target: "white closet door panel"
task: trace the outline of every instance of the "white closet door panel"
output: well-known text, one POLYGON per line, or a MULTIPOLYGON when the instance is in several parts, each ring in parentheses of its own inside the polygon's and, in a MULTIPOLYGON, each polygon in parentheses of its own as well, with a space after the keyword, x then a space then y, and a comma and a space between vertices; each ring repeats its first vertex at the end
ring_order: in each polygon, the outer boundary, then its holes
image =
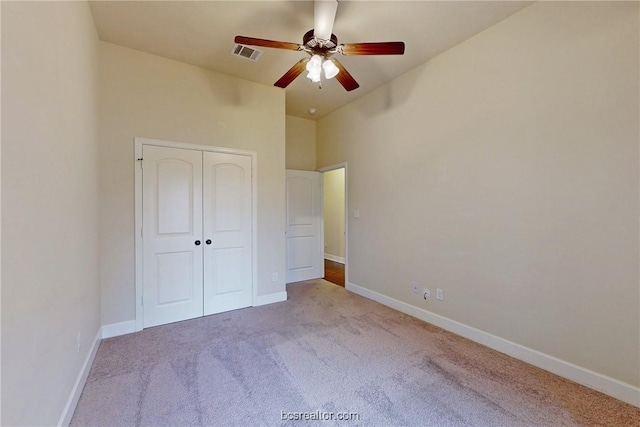
POLYGON ((157 285, 158 291, 158 305, 163 305, 188 301, 192 301, 194 296, 193 287, 189 285, 193 282, 193 270, 192 266, 194 266, 193 251, 182 251, 184 252, 162 253, 156 254, 156 261, 158 269, 157 275, 158 279, 157 285))
POLYGON ((144 145, 143 151, 143 289, 144 327, 148 327, 202 316, 203 312, 202 214, 202 153, 198 151, 144 145), (196 245, 196 241, 200 241, 201 245, 196 245))
POLYGON ((204 238, 206 243, 204 249, 204 315, 246 307, 252 305, 252 207, 251 156, 205 152, 203 159, 204 238))
POLYGON ((181 159, 166 159, 156 163, 156 175, 157 179, 156 188, 158 188, 156 213, 157 219, 157 235, 188 234, 193 232, 194 184, 193 178, 194 174, 194 165, 181 159))
POLYGON ((288 271, 297 271, 303 269, 313 269, 314 265, 315 241, 313 236, 309 237, 304 236, 302 237, 292 237, 287 239, 287 249, 288 271))
POLYGON ((213 275, 212 279, 214 286, 217 295, 222 295, 242 291, 243 287, 242 276, 242 271, 244 255, 244 248, 226 248, 224 249, 213 249, 212 257, 213 261, 213 266, 212 271, 213 275))

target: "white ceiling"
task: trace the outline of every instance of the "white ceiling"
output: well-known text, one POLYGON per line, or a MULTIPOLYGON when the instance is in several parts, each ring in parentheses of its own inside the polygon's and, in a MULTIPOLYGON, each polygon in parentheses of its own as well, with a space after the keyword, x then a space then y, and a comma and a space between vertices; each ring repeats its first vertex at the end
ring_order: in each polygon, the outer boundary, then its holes
MULTIPOLYGON (((291 42, 302 43, 302 35, 313 27, 313 1, 231 1, 91 1, 91 11, 101 40, 191 64, 258 83, 272 85, 295 63, 306 55, 304 52, 259 48, 265 52, 257 63, 231 55, 236 35, 291 42)), ((386 1, 340 0, 333 32, 341 43, 385 41, 405 41, 406 47, 404 56, 338 56, 341 62, 360 84, 360 88, 347 93, 335 79, 324 82, 321 90, 301 74, 286 90, 286 114, 313 119, 320 118, 491 26, 532 3, 515 1, 386 1), (308 108, 317 108, 316 116, 309 116, 308 108)))

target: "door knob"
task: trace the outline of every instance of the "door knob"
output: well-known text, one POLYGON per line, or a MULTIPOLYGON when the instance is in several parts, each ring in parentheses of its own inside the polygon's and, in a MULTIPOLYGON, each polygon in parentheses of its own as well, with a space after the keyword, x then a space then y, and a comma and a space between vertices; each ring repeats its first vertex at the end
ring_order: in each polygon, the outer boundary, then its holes
POLYGON ((196 240, 195 243, 196 246, 198 246, 202 243, 201 242, 200 240, 196 240))
POLYGON ((213 242, 209 239, 207 239, 205 243, 208 245, 209 245, 213 242))

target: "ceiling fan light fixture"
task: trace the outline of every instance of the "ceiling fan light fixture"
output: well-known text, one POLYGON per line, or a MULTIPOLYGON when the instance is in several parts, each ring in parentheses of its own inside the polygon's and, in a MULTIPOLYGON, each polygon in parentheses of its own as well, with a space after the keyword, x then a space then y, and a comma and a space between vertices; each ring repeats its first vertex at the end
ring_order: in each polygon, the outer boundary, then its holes
POLYGON ((313 55, 306 65, 306 69, 308 72, 307 78, 308 78, 314 82, 320 82, 321 78, 322 64, 322 60, 321 56, 317 55, 313 55))
POLYGON ((332 60, 328 59, 330 60, 326 60, 322 65, 322 69, 323 67, 325 74, 326 79, 330 79, 336 76, 339 72, 339 71, 338 67, 334 64, 332 60))
POLYGON ((322 64, 322 59, 320 55, 313 55, 307 63, 306 66, 307 71, 312 72, 320 72, 322 64))
POLYGON ((320 72, 310 72, 307 74, 307 78, 311 80, 311 81, 315 83, 319 83, 321 81, 321 77, 320 72))

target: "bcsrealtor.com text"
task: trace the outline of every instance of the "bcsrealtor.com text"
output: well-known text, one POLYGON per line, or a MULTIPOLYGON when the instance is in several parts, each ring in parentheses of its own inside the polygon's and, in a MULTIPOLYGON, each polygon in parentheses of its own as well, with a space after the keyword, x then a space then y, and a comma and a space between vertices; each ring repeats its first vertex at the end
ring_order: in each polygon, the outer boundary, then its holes
POLYGON ((361 417, 359 413, 355 412, 334 412, 317 410, 313 412, 287 411, 281 411, 281 420, 286 421, 360 421, 361 417))

